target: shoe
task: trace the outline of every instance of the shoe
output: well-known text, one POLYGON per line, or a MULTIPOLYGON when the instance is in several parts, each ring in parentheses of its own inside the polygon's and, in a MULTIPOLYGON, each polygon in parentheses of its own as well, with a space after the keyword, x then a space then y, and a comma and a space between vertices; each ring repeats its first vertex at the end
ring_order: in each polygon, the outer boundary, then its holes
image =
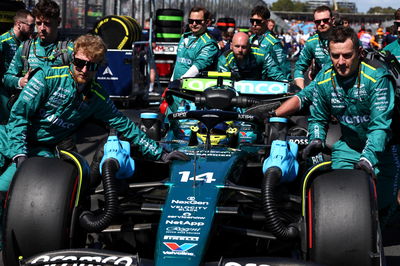
POLYGON ((149 96, 161 96, 160 93, 154 92, 149 92, 149 96))

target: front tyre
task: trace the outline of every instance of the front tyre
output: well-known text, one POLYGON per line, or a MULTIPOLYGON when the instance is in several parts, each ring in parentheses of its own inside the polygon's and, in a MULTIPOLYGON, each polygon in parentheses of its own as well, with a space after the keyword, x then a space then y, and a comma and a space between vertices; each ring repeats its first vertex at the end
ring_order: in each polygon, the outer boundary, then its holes
POLYGON ((378 220, 375 189, 371 178, 363 170, 346 170, 342 169, 325 173, 315 178, 308 193, 308 237, 310 260, 326 265, 344 265, 348 266, 353 265, 379 265, 383 255, 379 247, 381 242, 378 220))
POLYGON ((3 255, 4 264, 8 266, 18 265, 18 257, 26 258, 41 252, 66 248, 69 246, 69 232, 72 216, 72 212, 78 184, 78 172, 75 166, 62 160, 54 158, 35 157, 25 161, 14 177, 11 185, 6 203, 5 214, 4 241, 5 243, 3 255))

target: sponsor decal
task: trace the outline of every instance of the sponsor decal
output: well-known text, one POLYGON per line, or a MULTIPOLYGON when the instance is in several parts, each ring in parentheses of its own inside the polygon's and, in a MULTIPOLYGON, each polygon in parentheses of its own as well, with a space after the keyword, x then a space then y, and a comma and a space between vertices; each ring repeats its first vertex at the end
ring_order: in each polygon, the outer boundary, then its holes
POLYGON ((182 225, 191 226, 195 226, 199 227, 204 226, 204 223, 202 222, 186 221, 167 220, 166 221, 165 225, 182 225))
POLYGON ((172 251, 187 251, 197 245, 198 244, 190 243, 185 243, 181 245, 176 244, 178 243, 170 242, 162 242, 172 251))
MULTIPOLYGON (((66 265, 70 262, 79 262, 80 266, 87 265, 93 265, 95 262, 103 264, 112 265, 123 265, 125 266, 136 265, 136 261, 131 257, 124 257, 110 256, 106 257, 102 256, 82 256, 80 257, 72 255, 62 256, 64 255, 59 255, 52 257, 46 255, 42 255, 35 258, 30 262, 30 265, 38 264, 43 266, 43 262, 50 262, 61 261, 66 263, 62 265, 66 265)), ((73 265, 77 265, 79 263, 74 263, 73 265)))
POLYGON ((370 119, 369 115, 358 115, 352 116, 344 115, 342 116, 338 116, 338 118, 339 120, 344 122, 348 124, 354 124, 367 123, 371 120, 370 119))
POLYGON ((181 175, 181 182, 185 183, 189 181, 203 181, 206 183, 211 183, 215 181, 217 180, 213 178, 214 173, 213 172, 209 172, 194 176, 191 176, 191 172, 189 171, 182 171, 178 173, 181 175))
MULTIPOLYGON (((194 91, 203 91, 207 88, 218 85, 217 84, 217 80, 215 79, 209 80, 211 79, 195 79, 192 78, 188 79, 183 79, 183 81, 182 88, 194 91)), ((223 85, 232 86, 232 81, 228 80, 223 80, 223 85)))
POLYGON ((309 144, 308 139, 308 137, 302 136, 304 137, 300 136, 288 136, 287 139, 289 142, 293 142, 299 145, 307 145, 309 144))
POLYGON ((198 228, 192 228, 184 227, 174 226, 170 226, 172 227, 167 227, 166 230, 169 233, 180 233, 187 234, 185 233, 192 234, 199 234, 198 232, 202 229, 198 228))
POLYGON ((173 209, 175 209, 179 211, 188 212, 196 212, 200 210, 206 210, 207 208, 208 207, 200 206, 189 206, 175 205, 171 205, 173 206, 169 206, 173 209))
POLYGON ((263 95, 276 94, 282 94, 287 92, 287 85, 288 84, 279 82, 261 81, 240 81, 235 83, 235 89, 241 93, 246 94, 259 94, 263 95))
POLYGON ((209 205, 209 202, 200 201, 196 201, 195 197, 191 196, 189 196, 186 201, 180 200, 173 200, 170 202, 174 203, 181 204, 200 205, 209 205))
POLYGON ((107 66, 103 72, 102 75, 104 76, 98 76, 97 79, 100 80, 119 80, 119 78, 115 76, 114 75, 109 66, 107 66))
POLYGON ((179 118, 186 118, 187 116, 187 112, 175 112, 177 113, 173 113, 173 115, 172 115, 174 119, 179 118))
POLYGON ((250 263, 245 263, 231 262, 227 262, 223 264, 225 265, 223 266, 270 266, 270 264, 266 264, 250 263))
MULTIPOLYGON (((197 220, 205 220, 206 218, 207 217, 199 216, 194 216, 189 212, 185 212, 181 215, 168 215, 167 219, 180 219, 197 220)), ((180 211, 182 210, 178 208, 178 211, 180 211)), ((182 211, 184 211, 183 209, 182 211)))
POLYGON ((165 235, 164 238, 164 240, 172 240, 189 241, 198 241, 199 239, 199 237, 189 236, 179 236, 165 235))
POLYGON ((253 115, 243 114, 238 114, 238 119, 242 119, 251 121, 254 120, 255 117, 253 115))
POLYGON ((178 45, 157 45, 154 49, 154 53, 157 54, 176 54, 178 45))
POLYGON ((194 152, 193 150, 185 150, 185 152, 187 155, 200 156, 204 157, 208 156, 219 157, 228 157, 230 158, 234 152, 230 151, 217 151, 213 150, 209 151, 198 151, 194 152))
POLYGON ((41 117, 46 119, 46 120, 52 124, 56 125, 60 127, 69 129, 75 127, 75 125, 74 123, 65 121, 59 117, 54 114, 47 114, 45 110, 43 109, 42 108, 39 112, 41 117))
POLYGON ((103 74, 104 75, 109 74, 107 75, 113 76, 113 74, 109 66, 107 66, 104 71, 103 74))

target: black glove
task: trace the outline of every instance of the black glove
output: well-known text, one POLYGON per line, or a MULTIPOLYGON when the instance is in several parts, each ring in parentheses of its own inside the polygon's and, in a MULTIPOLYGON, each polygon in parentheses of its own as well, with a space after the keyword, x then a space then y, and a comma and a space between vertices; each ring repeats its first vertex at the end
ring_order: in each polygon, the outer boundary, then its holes
POLYGON ((355 165, 355 169, 359 169, 363 170, 373 177, 375 177, 375 174, 374 169, 371 163, 368 159, 364 158, 361 158, 357 164, 355 165))
POLYGON ((277 117, 275 110, 269 110, 268 112, 267 110, 267 115, 266 115, 268 119, 272 117, 277 117))
POLYGON ((25 155, 18 155, 13 158, 13 163, 15 163, 17 168, 19 168, 22 164, 27 158, 27 156, 25 155))
POLYGON ((175 150, 171 152, 164 152, 161 157, 161 160, 168 163, 169 162, 173 160, 180 160, 187 161, 191 159, 184 153, 177 150, 175 150))
POLYGON ((322 151, 324 147, 324 143, 319 139, 314 139, 308 144, 304 150, 303 149, 302 156, 303 160, 306 160, 308 157, 313 156, 317 154, 322 151))

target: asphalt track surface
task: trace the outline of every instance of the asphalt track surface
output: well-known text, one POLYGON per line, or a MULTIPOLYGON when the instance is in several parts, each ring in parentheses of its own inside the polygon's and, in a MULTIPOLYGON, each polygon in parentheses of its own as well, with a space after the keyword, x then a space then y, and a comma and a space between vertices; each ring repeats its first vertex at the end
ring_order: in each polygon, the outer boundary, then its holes
MULTIPOLYGON (((90 123, 82 127, 78 134, 78 150, 88 161, 90 163, 93 157, 93 155, 102 139, 107 138, 107 133, 105 129, 95 124, 90 123)), ((383 232, 384 250, 386 258, 387 266, 396 266, 400 265, 400 224, 398 229, 391 229, 383 232)), ((138 123, 140 113, 148 111, 148 109, 134 108, 129 109, 121 109, 122 112, 134 121, 138 123)), ((1 257, 0 259, 0 266, 4 265, 1 257)), ((152 111, 156 110, 153 106, 152 111)))

